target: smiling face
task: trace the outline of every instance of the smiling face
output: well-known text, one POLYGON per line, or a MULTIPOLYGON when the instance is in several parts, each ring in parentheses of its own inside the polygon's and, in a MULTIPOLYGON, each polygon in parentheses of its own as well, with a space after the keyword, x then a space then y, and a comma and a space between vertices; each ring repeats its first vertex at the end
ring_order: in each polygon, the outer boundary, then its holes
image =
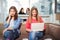
POLYGON ((37 13, 35 9, 33 10, 32 11, 32 16, 36 17, 37 15, 37 13))
POLYGON ((29 19, 28 17, 30 24, 32 22, 32 18, 34 18, 35 17, 38 23, 39 22, 40 22, 38 14, 38 9, 36 7, 32 7, 31 10, 30 14, 29 15, 29 19))

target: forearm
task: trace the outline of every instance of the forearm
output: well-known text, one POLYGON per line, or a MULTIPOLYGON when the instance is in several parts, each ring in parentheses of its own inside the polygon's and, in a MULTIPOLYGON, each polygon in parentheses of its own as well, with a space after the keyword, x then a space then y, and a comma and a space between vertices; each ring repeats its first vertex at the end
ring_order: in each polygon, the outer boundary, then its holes
POLYGON ((10 23, 10 19, 9 20, 8 18, 7 23, 10 23))
POLYGON ((31 32, 31 29, 26 29, 27 32, 31 32))
POLYGON ((11 27, 9 27, 5 29, 9 30, 13 30, 13 28, 11 27))
POLYGON ((7 28, 3 30, 3 35, 4 33, 5 32, 9 30, 12 30, 12 28, 7 28))
POLYGON ((10 23, 11 18, 10 14, 7 20, 7 23, 10 23))

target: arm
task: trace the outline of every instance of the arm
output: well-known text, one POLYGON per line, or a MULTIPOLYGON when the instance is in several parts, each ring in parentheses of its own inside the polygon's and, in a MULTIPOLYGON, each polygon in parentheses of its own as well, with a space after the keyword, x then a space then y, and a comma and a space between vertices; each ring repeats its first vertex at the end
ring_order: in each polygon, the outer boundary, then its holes
MULTIPOLYGON (((40 22, 43 23, 45 22, 43 20, 41 16, 40 18, 40 22)), ((44 31, 46 29, 46 25, 44 23, 44 31)))
POLYGON ((9 24, 10 23, 4 22, 4 27, 7 28, 8 28, 9 24))
POLYGON ((4 26, 6 29, 9 25, 11 17, 10 16, 6 18, 8 19, 4 22, 4 26))
POLYGON ((29 32, 31 31, 29 20, 27 20, 26 23, 26 31, 29 32))
POLYGON ((18 29, 20 24, 21 24, 21 19, 20 19, 16 20, 16 21, 13 27, 10 27, 10 26, 6 29, 9 30, 18 29))
POLYGON ((18 19, 13 27, 13 29, 18 29, 20 24, 22 23, 22 20, 20 19, 18 19))

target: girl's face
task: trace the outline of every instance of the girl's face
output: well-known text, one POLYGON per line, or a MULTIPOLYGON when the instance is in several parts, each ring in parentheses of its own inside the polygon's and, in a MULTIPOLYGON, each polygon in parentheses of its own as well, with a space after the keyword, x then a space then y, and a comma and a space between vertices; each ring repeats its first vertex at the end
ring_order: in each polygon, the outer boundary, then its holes
POLYGON ((13 16, 14 16, 16 12, 14 11, 16 10, 12 9, 10 11, 10 15, 13 16))
POLYGON ((36 17, 37 13, 36 10, 33 10, 32 12, 32 16, 36 17))

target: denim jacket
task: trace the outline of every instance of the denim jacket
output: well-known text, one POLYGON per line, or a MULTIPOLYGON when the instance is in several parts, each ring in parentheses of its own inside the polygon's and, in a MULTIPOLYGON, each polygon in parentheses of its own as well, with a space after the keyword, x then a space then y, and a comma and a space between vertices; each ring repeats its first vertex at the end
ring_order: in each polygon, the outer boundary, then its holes
MULTIPOLYGON (((19 18, 15 20, 14 21, 13 31, 15 31, 15 30, 19 32, 21 31, 18 29, 20 24, 21 24, 22 20, 19 18)), ((5 29, 6 28, 8 28, 10 24, 9 25, 6 21, 4 24, 5 29)))

